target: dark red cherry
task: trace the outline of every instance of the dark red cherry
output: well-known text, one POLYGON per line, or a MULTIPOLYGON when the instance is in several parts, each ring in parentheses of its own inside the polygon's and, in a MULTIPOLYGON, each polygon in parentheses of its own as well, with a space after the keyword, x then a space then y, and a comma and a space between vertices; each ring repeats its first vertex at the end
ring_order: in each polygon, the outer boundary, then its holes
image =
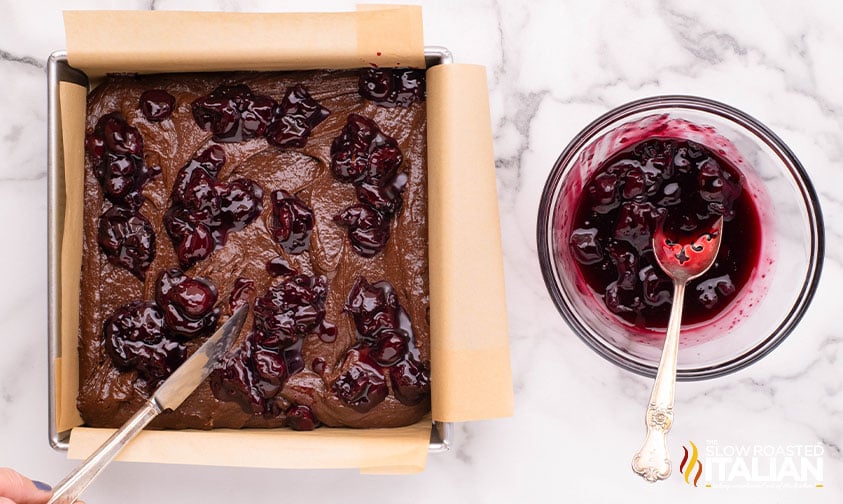
POLYGON ((267 141, 271 144, 284 148, 299 148, 304 147, 311 132, 314 128, 328 117, 330 111, 314 100, 303 85, 298 85, 288 88, 284 98, 275 111, 274 117, 266 132, 267 141))
POLYGON ((224 151, 218 146, 211 146, 182 168, 177 175, 172 191, 170 208, 166 211, 163 220, 168 233, 172 239, 182 268, 186 269, 209 256, 215 250, 225 244, 229 233, 239 231, 256 219, 261 212, 263 192, 262 188, 252 180, 241 178, 226 184, 216 180, 216 176, 225 161, 224 151))
POLYGON ((632 200, 621 205, 618 215, 613 235, 615 239, 627 241, 639 251, 651 247, 651 237, 656 225, 664 216, 666 212, 663 208, 659 208, 648 202, 640 203, 632 200))
POLYGON ((215 141, 220 142, 238 142, 258 137, 264 133, 272 117, 275 106, 274 100, 267 96, 253 94, 250 88, 244 84, 224 85, 218 87, 208 95, 195 99, 191 106, 194 119, 199 127, 212 133, 215 141))
POLYGON ((257 375, 260 379, 256 381, 256 385, 265 398, 273 397, 279 393, 288 375, 286 363, 282 355, 276 349, 269 349, 256 344, 253 352, 252 359, 257 375))
POLYGON ((268 96, 262 95, 251 95, 244 98, 240 105, 241 125, 243 138, 247 139, 260 137, 266 132, 275 112, 276 102, 268 96))
POLYGON ((164 90, 158 89, 148 90, 141 94, 139 102, 139 107, 147 120, 155 122, 163 120, 170 117, 175 107, 175 98, 164 90))
POLYGON ((631 290, 636 287, 638 280, 638 257, 634 249, 625 242, 611 242, 607 247, 608 254, 614 264, 618 274, 618 288, 627 290, 631 290))
POLYGON ((672 281, 663 273, 659 267, 651 265, 647 265, 640 270, 639 274, 644 294, 643 299, 646 304, 653 307, 662 305, 670 302, 672 298, 672 281))
POLYGON ((94 133, 86 135, 85 144, 86 151, 93 161, 94 165, 98 165, 105 153, 105 144, 101 134, 94 133))
POLYGON ((224 221, 224 233, 239 231, 255 220, 260 215, 262 208, 263 189, 255 182, 249 179, 241 178, 231 182, 226 186, 217 186, 222 188, 220 193, 221 201, 220 211, 224 221))
POLYGON ((386 216, 391 217, 399 213, 403 203, 402 194, 408 178, 406 174, 402 172, 397 175, 392 183, 382 186, 365 183, 361 183, 356 186, 356 194, 358 199, 363 203, 373 208, 386 216))
POLYGON ((394 100, 395 88, 395 80, 392 71, 388 69, 369 68, 361 70, 358 79, 358 92, 364 98, 371 101, 380 102, 388 102, 394 100))
MULTIPOLYGON (((383 401, 388 394, 388 389, 384 375, 380 368, 368 362, 368 359, 359 359, 344 373, 340 375, 332 385, 332 389, 339 399, 348 406, 361 413, 366 413, 383 401)), ((353 354, 360 351, 352 350, 353 354)))
POLYGON ((105 148, 115 154, 142 156, 143 152, 143 140, 138 130, 127 123, 119 113, 115 112, 104 116, 97 122, 96 131, 97 135, 103 137, 105 148))
POLYGON ((385 329, 377 332, 377 340, 373 346, 370 355, 377 364, 384 367, 392 366, 405 357, 408 351, 409 336, 403 330, 397 329, 385 329))
POLYGON ((171 269, 162 272, 159 276, 156 285, 156 301, 163 310, 165 324, 168 330, 175 335, 185 338, 192 338, 208 334, 215 326, 220 314, 220 308, 214 308, 218 298, 217 289, 209 280, 201 278, 191 278, 177 269, 171 269))
POLYGON ((271 193, 273 216, 270 227, 275 241, 289 254, 299 254, 309 249, 311 233, 315 222, 313 211, 301 200, 287 191, 278 190, 271 193))
POLYGON ((401 361, 389 368, 388 371, 392 384, 393 392, 396 399, 403 404, 410 406, 419 404, 430 396, 430 388, 429 373, 428 368, 412 358, 401 361))
POLYGON ((397 296, 392 285, 385 281, 370 284, 364 277, 359 277, 350 291, 343 310, 352 315, 358 333, 361 338, 370 342, 374 342, 378 333, 385 329, 396 329, 400 327, 399 316, 401 309, 397 296))
POLYGON ((273 276, 284 276, 297 273, 289 264, 284 258, 279 256, 272 259, 266 263, 266 268, 267 272, 273 276))
POLYGON ((379 106, 388 107, 402 106, 407 107, 416 102, 423 102, 425 98, 425 74, 423 70, 407 69, 398 70, 374 68, 368 68, 360 71, 358 82, 358 92, 363 98, 374 102, 379 106))
POLYGON ((321 424, 310 408, 305 405, 292 405, 286 412, 286 425, 293 430, 298 431, 308 431, 313 430, 321 424))
POLYGON ((295 275, 283 278, 278 284, 272 286, 265 295, 257 299, 254 308, 256 336, 260 344, 267 347, 286 348, 296 343, 302 337, 315 331, 324 319, 327 293, 326 277, 322 276, 295 275))
POLYGON ((367 205, 355 205, 346 209, 340 214, 334 217, 334 222, 348 228, 348 235, 353 248, 358 254, 364 257, 372 257, 385 248, 390 235, 390 221, 386 216, 377 210, 367 205))
POLYGON ((224 149, 218 145, 212 145, 190 161, 189 165, 194 163, 200 166, 212 177, 216 177, 219 171, 225 163, 226 158, 224 149))
POLYGON ((159 307, 154 302, 133 302, 119 308, 104 322, 104 339, 106 352, 117 367, 126 370, 136 369, 146 380, 154 383, 169 376, 186 358, 186 350, 184 346, 165 337, 163 323, 163 315, 159 307))
POLYGON ((581 264, 587 265, 601 262, 604 257, 602 247, 597 237, 598 232, 597 228, 578 228, 572 232, 569 242, 570 248, 575 259, 581 264))
POLYGON ((374 185, 385 185, 393 181, 399 167, 403 161, 403 157, 401 152, 397 145, 390 142, 385 143, 385 144, 372 149, 368 159, 369 165, 365 180, 368 183, 374 185))
POLYGON ((242 305, 250 302, 254 299, 255 291, 254 281, 243 277, 238 277, 235 281, 232 291, 229 298, 229 308, 231 312, 233 312, 242 305))
POLYGON ((98 242, 101 249, 111 263, 119 267, 125 268, 142 281, 155 255, 155 233, 149 221, 141 214, 123 207, 113 206, 99 218, 98 233, 98 242))
POLYGON ((257 371, 253 369, 252 359, 253 349, 252 336, 250 333, 240 346, 222 359, 217 369, 213 371, 210 377, 210 385, 214 397, 221 401, 234 402, 240 405, 244 412, 254 414, 261 414, 265 412, 267 405, 266 399, 256 384, 259 379, 257 371))
POLYGON ((337 179, 346 183, 359 183, 365 179, 374 184, 390 182, 402 160, 401 153, 396 141, 382 132, 374 121, 365 117, 355 114, 350 114, 346 124, 339 136, 334 139, 331 146, 332 172, 337 179))

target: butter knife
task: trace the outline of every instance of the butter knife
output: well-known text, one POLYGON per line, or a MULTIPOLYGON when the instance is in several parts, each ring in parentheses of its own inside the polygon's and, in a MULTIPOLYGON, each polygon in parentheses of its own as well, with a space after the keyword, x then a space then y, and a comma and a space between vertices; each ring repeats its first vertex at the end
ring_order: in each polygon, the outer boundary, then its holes
POLYGON ((243 305, 201 346, 161 384, 150 399, 119 429, 100 447, 56 486, 53 495, 47 504, 72 504, 98 475, 131 440, 163 410, 177 408, 209 375, 214 369, 220 357, 231 347, 242 327, 248 312, 248 305, 243 305))

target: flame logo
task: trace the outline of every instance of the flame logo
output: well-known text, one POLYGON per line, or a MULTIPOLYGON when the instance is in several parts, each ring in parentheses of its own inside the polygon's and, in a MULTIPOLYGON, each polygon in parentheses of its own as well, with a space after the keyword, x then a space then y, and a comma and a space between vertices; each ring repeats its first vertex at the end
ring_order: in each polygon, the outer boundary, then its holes
POLYGON ((699 453, 695 444, 691 441, 689 441, 692 449, 690 453, 690 461, 689 458, 689 449, 683 445, 684 455, 680 465, 680 471, 684 474, 684 479, 687 484, 691 484, 689 479, 696 465, 696 473, 693 480, 693 484, 696 488, 699 479, 701 478, 703 468, 702 463, 698 458, 699 453))

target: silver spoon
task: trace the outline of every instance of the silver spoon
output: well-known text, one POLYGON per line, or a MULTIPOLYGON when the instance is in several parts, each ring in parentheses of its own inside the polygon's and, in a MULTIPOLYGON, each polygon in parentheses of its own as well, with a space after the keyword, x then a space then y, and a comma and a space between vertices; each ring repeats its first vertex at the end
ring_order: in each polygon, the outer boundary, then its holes
POLYGON ((656 260, 661 268, 673 281, 674 293, 664 346, 645 417, 647 432, 643 445, 633 457, 632 466, 634 472, 651 482, 667 478, 671 472, 671 465, 668 455, 666 436, 672 425, 679 340, 686 283, 704 274, 714 263, 720 247, 722 235, 723 218, 721 216, 707 231, 688 244, 675 241, 666 236, 662 225, 657 226, 653 239, 653 249, 656 260))

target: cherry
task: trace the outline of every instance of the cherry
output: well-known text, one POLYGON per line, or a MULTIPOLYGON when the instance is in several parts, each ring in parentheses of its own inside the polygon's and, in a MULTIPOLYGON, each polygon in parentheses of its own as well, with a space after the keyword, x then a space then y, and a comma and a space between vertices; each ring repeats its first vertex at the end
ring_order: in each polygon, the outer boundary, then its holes
POLYGON ((587 185, 587 192, 592 201, 592 209, 598 213, 606 213, 616 208, 620 205, 620 200, 618 196, 618 186, 619 182, 617 174, 606 172, 597 174, 593 180, 587 185))
POLYGON ((364 257, 373 257, 385 247, 390 235, 390 222, 387 216, 375 209, 367 205, 355 205, 346 209, 333 219, 335 223, 347 227, 350 241, 355 252, 364 257))
POLYGON ((203 130, 212 132, 214 140, 218 142, 238 142, 259 137, 264 134, 273 116, 276 104, 272 98, 264 95, 255 95, 247 85, 243 84, 235 85, 222 85, 216 88, 208 95, 197 98, 191 106, 193 116, 198 126, 203 130))
POLYGON ((355 114, 350 114, 344 127, 339 136, 334 139, 331 146, 332 170, 335 177, 342 182, 349 183, 358 183, 369 177, 369 183, 377 183, 378 180, 391 181, 390 172, 394 175, 394 171, 403 159, 396 141, 382 132, 374 121, 365 117, 355 114), (374 158, 374 167, 371 159, 374 158))
POLYGON ((407 182, 408 178, 407 174, 402 172, 396 175, 391 183, 383 185, 376 185, 365 182, 361 183, 356 186, 356 194, 358 199, 363 203, 373 208, 386 216, 392 216, 396 214, 400 211, 403 201, 401 194, 407 182))
POLYGON ((229 308, 231 312, 233 312, 242 305, 250 302, 255 297, 255 288, 254 281, 243 277, 238 277, 235 281, 229 299, 229 308))
POLYGON ((159 89, 148 90, 141 94, 139 102, 139 107, 147 120, 154 122, 161 121, 170 117, 175 107, 175 98, 166 91, 159 89))
POLYGON ((288 375, 287 365, 283 356, 275 350, 256 345, 253 350, 252 359, 253 364, 259 378, 255 384, 265 398, 273 397, 279 393, 288 375))
POLYGON ((155 234, 149 221, 141 214, 120 206, 113 206, 100 216, 98 228, 98 242, 102 251, 106 256, 110 263, 128 270, 138 278, 143 281, 147 271, 155 256, 155 234))
POLYGON ((279 256, 272 259, 266 263, 266 271, 273 276, 284 276, 297 273, 289 264, 284 258, 279 256))
POLYGON ((392 383, 392 387, 395 398, 404 405, 412 406, 420 403, 430 396, 430 385, 428 368, 412 358, 399 362, 389 368, 389 375, 392 383))
POLYGON ((250 333, 239 347, 225 356, 215 370, 210 375, 210 385, 214 397, 221 401, 230 402, 236 402, 246 413, 259 414, 264 413, 267 407, 267 402, 261 391, 255 384, 258 380, 257 371, 253 368, 252 359, 254 347, 252 339, 253 335, 250 333))
POLYGON ((351 350, 345 359, 352 359, 355 353, 359 358, 350 366, 346 372, 339 376, 332 386, 332 390, 342 402, 360 413, 366 413, 379 404, 385 399, 389 392, 384 374, 379 367, 369 361, 364 350, 351 350))
POLYGON ((218 297, 217 289, 209 280, 201 278, 191 278, 177 269, 172 269, 161 272, 156 283, 156 301, 164 312, 164 320, 168 330, 175 335, 186 338, 192 338, 208 334, 215 326, 220 314, 220 308, 214 308, 218 297))
POLYGON ((639 278, 643 287, 643 299, 646 304, 654 307, 669 303, 672 298, 672 283, 668 277, 663 273, 658 266, 648 265, 640 269, 639 274, 639 278))
POLYGON ((423 102, 425 98, 425 74, 423 70, 405 69, 398 70, 374 68, 368 68, 360 71, 358 82, 358 92, 363 98, 374 102, 378 105, 385 107, 393 107, 397 106, 408 107, 415 102, 423 102))
POLYGON ((601 262, 604 258, 602 247, 597 238, 598 231, 597 228, 578 228, 572 232, 569 242, 574 258, 581 264, 587 265, 601 262))
POLYGON ((400 328, 399 315, 401 308, 396 294, 392 285, 385 281, 371 284, 363 277, 359 277, 350 291, 343 311, 352 315, 358 335, 365 340, 374 341, 377 332, 383 329, 393 329, 400 328))
POLYGON ((618 288, 626 290, 633 290, 637 285, 638 277, 638 257, 633 248, 624 242, 611 242, 607 247, 608 254, 614 264, 618 274, 618 288))
POLYGON ((225 160, 225 153, 220 146, 211 146, 186 164, 177 174, 171 196, 171 205, 163 217, 165 227, 173 242, 182 268, 186 269, 209 256, 226 242, 228 233, 240 231, 257 218, 261 214, 263 190, 256 182, 245 178, 237 179, 226 184, 215 179, 225 160))
POLYGON ((142 156, 143 150, 143 140, 138 130, 127 123, 119 113, 113 112, 102 117, 98 122, 95 129, 95 134, 103 139, 105 148, 109 151, 116 154, 127 155, 142 156))
POLYGON ((285 412, 286 420, 286 425, 293 430, 298 431, 308 431, 313 430, 321 424, 311 409, 305 405, 293 405, 285 412))
POLYGON ((287 191, 277 189, 271 195, 273 214, 270 229, 276 242, 289 254, 300 254, 309 248, 311 233, 315 222, 313 211, 301 200, 287 191))
POLYGON ((716 306, 720 298, 718 295, 726 297, 730 296, 734 293, 736 289, 729 275, 728 274, 716 277, 700 282, 696 287, 699 302, 708 309, 712 309, 716 306))
POLYGON ((288 347, 298 342, 300 338, 315 331, 324 319, 327 293, 327 279, 323 276, 294 275, 283 278, 279 283, 272 286, 265 295, 257 299, 254 308, 256 339, 263 346, 279 349, 288 347))
POLYGON ((402 329, 382 329, 377 334, 377 340, 372 349, 371 356, 375 362, 381 366, 386 367, 392 366, 405 357, 408 351, 409 336, 402 329))
POLYGON ((129 125, 119 113, 114 112, 101 117, 97 123, 93 133, 86 136, 86 149, 94 164, 93 171, 103 189, 104 196, 114 204, 138 211, 144 201, 141 192, 146 182, 160 173, 160 167, 146 167, 142 156, 143 144, 142 138, 137 129, 129 125))
POLYGON ((622 204, 617 215, 617 220, 613 234, 614 239, 627 241, 637 249, 642 250, 651 246, 651 238, 656 225, 666 214, 665 208, 659 208, 649 202, 630 201, 622 204))
POLYGON ((269 143, 284 148, 300 148, 305 146, 308 138, 313 129, 330 115, 330 111, 314 100, 303 85, 299 84, 288 89, 280 105, 275 109, 273 118, 266 131, 266 138, 269 143))
POLYGON ((117 309, 104 323, 104 340, 106 352, 116 366, 124 370, 136 369, 140 375, 150 382, 154 383, 167 377, 186 359, 186 349, 182 344, 165 338, 163 313, 154 302, 132 302, 117 309))

